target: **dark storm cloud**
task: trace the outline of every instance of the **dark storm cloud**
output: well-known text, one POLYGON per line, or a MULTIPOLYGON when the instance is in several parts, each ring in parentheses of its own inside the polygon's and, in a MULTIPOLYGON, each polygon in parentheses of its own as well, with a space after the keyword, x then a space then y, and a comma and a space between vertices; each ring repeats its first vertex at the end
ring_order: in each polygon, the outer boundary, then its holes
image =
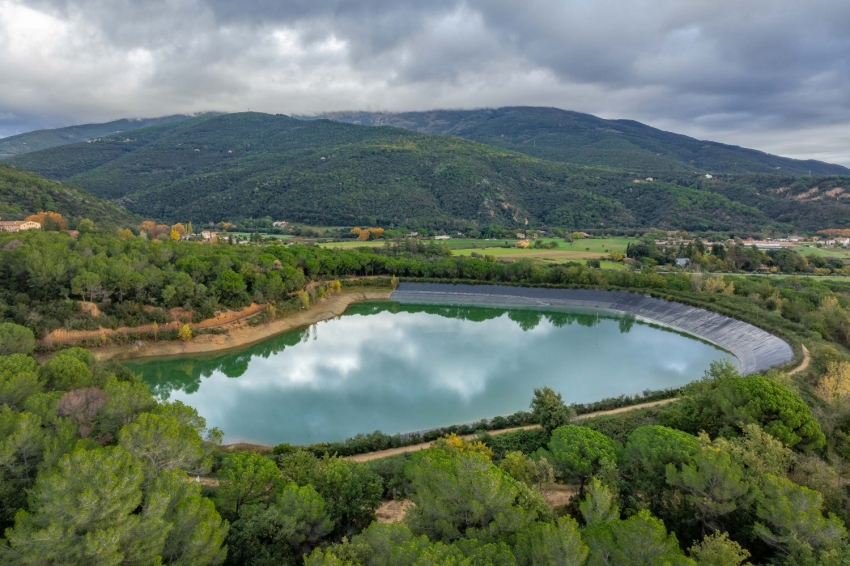
POLYGON ((215 109, 302 113, 349 109, 398 110, 509 105, 550 105, 613 117, 633 118, 678 131, 734 143, 739 139, 778 152, 777 139, 788 138, 787 150, 801 156, 826 156, 850 164, 850 150, 839 150, 846 139, 838 125, 850 124, 850 4, 845 0, 788 1, 776 0, 431 0, 295 1, 169 0, 0 0, 0 76, 11 78, 0 83, 0 134, 38 124, 215 109))

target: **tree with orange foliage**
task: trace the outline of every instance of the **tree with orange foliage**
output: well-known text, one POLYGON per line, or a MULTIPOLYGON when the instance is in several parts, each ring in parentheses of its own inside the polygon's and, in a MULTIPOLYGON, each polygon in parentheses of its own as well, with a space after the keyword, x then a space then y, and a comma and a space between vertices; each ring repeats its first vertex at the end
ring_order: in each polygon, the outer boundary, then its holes
POLYGON ((352 234, 360 236, 358 235, 360 235, 362 231, 361 228, 357 227, 355 227, 351 229, 349 233, 352 234))
POLYGON ((147 220, 142 222, 139 226, 139 230, 147 233, 151 237, 153 237, 156 226, 156 222, 149 220, 147 220))
POLYGON ((49 211, 43 211, 29 216, 25 218, 25 221, 38 222, 43 230, 67 230, 67 224, 61 214, 49 211))
POLYGON ((376 228, 370 228, 369 230, 374 238, 375 239, 380 239, 383 237, 384 229, 379 227, 374 227, 376 228))
POLYGON ((179 236, 183 236, 186 232, 186 227, 181 223, 177 223, 173 225, 172 224, 171 229, 172 231, 176 231, 179 235, 179 236))
POLYGON ((367 229, 368 230, 362 230, 359 232, 358 239, 360 241, 365 241, 370 239, 371 232, 367 229))

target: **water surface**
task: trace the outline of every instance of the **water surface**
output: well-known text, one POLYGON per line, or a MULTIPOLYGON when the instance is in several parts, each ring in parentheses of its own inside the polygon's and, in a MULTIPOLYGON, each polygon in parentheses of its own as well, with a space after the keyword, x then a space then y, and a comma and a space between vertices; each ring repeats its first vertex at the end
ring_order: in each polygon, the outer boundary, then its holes
POLYGON ((396 433, 466 422, 528 409, 534 388, 547 385, 562 393, 565 402, 588 402, 619 395, 678 386, 700 377, 713 360, 732 357, 718 348, 694 338, 638 321, 597 313, 479 307, 420 306, 384 301, 355 304, 341 317, 281 334, 244 349, 223 353, 125 362, 141 375, 160 399, 180 400, 197 408, 210 425, 225 430, 225 442, 287 443, 298 444, 338 440, 375 430, 396 433))

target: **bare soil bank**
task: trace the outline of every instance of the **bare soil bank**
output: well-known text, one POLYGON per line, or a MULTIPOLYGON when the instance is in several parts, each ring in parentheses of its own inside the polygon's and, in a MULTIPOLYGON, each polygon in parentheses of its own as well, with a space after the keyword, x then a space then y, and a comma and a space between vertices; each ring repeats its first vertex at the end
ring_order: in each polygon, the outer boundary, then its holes
POLYGON ((144 357, 161 356, 173 356, 221 351, 245 346, 289 330, 340 316, 352 304, 359 301, 388 299, 392 291, 388 290, 352 290, 322 298, 308 310, 301 311, 271 322, 254 326, 250 325, 247 318, 214 327, 220 330, 225 330, 227 334, 205 334, 198 336, 187 342, 169 341, 158 342, 146 341, 137 346, 127 345, 113 345, 91 350, 99 360, 117 360, 144 357))

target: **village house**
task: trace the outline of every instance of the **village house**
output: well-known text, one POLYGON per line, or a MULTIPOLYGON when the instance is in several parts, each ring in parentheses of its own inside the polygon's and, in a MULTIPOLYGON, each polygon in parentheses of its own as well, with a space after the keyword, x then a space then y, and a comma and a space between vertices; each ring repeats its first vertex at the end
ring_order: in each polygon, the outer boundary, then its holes
POLYGON ((205 230, 201 232, 201 234, 202 238, 206 241, 211 241, 216 240, 219 234, 220 233, 213 231, 205 230))
POLYGON ((13 233, 25 230, 37 229, 41 229, 41 223, 30 221, 0 221, 0 231, 11 232, 13 233))
POLYGON ((273 228, 274 227, 285 227, 289 225, 288 221, 276 221, 272 223, 273 228))

